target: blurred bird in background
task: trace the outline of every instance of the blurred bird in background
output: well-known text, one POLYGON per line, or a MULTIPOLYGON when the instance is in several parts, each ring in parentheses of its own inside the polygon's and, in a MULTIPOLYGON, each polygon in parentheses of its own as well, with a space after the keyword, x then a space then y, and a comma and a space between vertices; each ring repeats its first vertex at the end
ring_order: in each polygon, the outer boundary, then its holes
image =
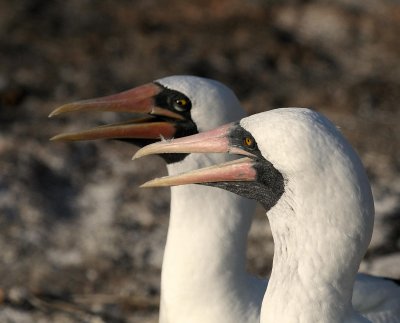
MULTIPOLYGON (((163 175, 165 167, 161 159, 126 162, 132 155, 132 146, 117 142, 95 141, 69 145, 49 143, 48 138, 57 133, 86 128, 90 125, 122 122, 114 113, 90 114, 78 120, 72 115, 49 121, 46 115, 58 105, 82 98, 97 97, 168 75, 191 74, 219 80, 233 89, 249 114, 283 106, 315 106, 338 126, 361 156, 371 182, 375 202, 376 216, 372 241, 361 266, 363 272, 399 278, 399 150, 398 123, 400 118, 397 104, 400 99, 398 61, 400 46, 396 31, 400 28, 397 3, 389 1, 288 2, 192 1, 152 1, 55 2, 18 0, 12 2, 0 1, 0 55, 3 63, 0 67, 0 205, 1 222, 0 286, 3 301, 0 310, 0 320, 57 322, 101 319, 105 321, 154 322, 158 320, 161 264, 169 217, 169 190, 157 190, 157 200, 150 193, 133 189, 150 177, 163 175)), ((257 276, 266 277, 271 270, 273 249, 271 231, 264 229, 265 212, 259 207, 248 240, 248 269, 257 276)))

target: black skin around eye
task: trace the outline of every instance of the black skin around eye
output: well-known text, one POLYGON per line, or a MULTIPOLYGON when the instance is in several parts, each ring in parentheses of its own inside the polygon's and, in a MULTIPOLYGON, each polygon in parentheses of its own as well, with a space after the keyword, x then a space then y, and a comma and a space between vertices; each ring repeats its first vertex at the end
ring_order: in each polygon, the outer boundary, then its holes
POLYGON ((255 146, 255 142, 253 138, 251 137, 245 137, 243 140, 243 142, 244 146, 250 149, 254 149, 255 146))
POLYGON ((256 180, 250 182, 246 181, 242 182, 238 181, 230 182, 215 182, 205 183, 201 184, 221 188, 242 196, 259 201, 267 211, 275 205, 285 191, 285 182, 282 174, 268 161, 262 155, 253 136, 236 122, 230 130, 228 137, 231 146, 237 147, 251 153, 257 157, 251 157, 253 160, 253 167, 256 171, 257 175, 256 180), (247 137, 254 142, 250 147, 244 143, 247 137))
POLYGON ((246 130, 242 127, 241 127, 239 123, 235 123, 231 129, 229 135, 228 134, 229 141, 231 146, 234 146, 249 152, 257 156, 258 157, 262 158, 262 156, 260 151, 254 138, 251 134, 251 133, 246 130), (248 138, 252 140, 252 145, 248 146, 245 142, 247 137, 248 138))
POLYGON ((190 118, 190 112, 192 105, 191 101, 187 96, 182 93, 178 91, 169 89, 163 86, 158 83, 155 83, 163 89, 160 93, 155 96, 155 105, 159 107, 167 109, 180 114, 186 119, 190 118), (176 109, 177 105, 179 107, 178 103, 181 99, 187 103, 180 109, 176 109))
MULTIPOLYGON (((174 137, 178 138, 191 135, 198 133, 198 130, 196 125, 191 118, 191 113, 192 103, 188 97, 181 92, 169 89, 159 83, 155 82, 153 83, 162 88, 161 92, 154 97, 154 103, 157 107, 164 108, 179 114, 183 117, 183 120, 173 120, 176 130, 174 137), (175 107, 177 100, 184 100, 187 102, 183 110, 184 111, 178 111, 175 107)), ((181 161, 189 154, 161 154, 160 156, 165 160, 167 164, 170 164, 181 161)), ((159 140, 146 140, 132 139, 130 140, 125 140, 142 147, 152 142, 156 142, 159 140)), ((169 117, 157 116, 155 120, 169 120, 169 117)))

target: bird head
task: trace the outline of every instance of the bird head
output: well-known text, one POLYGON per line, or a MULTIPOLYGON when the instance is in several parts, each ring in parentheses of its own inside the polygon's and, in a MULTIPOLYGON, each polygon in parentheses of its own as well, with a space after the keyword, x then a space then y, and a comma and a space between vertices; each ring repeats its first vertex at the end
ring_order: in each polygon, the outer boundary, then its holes
MULTIPOLYGON (((107 139, 116 139, 126 141, 142 147, 148 144, 156 142, 162 138, 167 139, 178 138, 209 130, 227 122, 243 117, 244 112, 234 93, 222 83, 209 79, 192 76, 170 76, 155 81, 120 93, 104 97, 80 101, 63 105, 53 111, 48 117, 53 117, 72 112, 95 111, 105 111, 130 113, 134 114, 135 118, 116 124, 103 125, 87 130, 69 133, 62 133, 51 138, 54 141, 73 141, 107 139)), ((186 154, 180 154, 172 157, 168 155, 162 156, 169 162, 179 161, 185 158, 186 154)))
POLYGON ((277 204, 285 205, 293 210, 297 209, 298 223, 313 222, 322 212, 326 215, 323 220, 328 224, 334 222, 341 222, 340 226, 344 228, 349 227, 350 219, 344 215, 350 210, 354 211, 354 224, 368 227, 366 237, 372 228, 374 208, 370 187, 365 171, 357 154, 339 131, 329 120, 319 113, 309 109, 299 108, 285 108, 263 112, 220 127, 210 131, 183 138, 158 143, 144 147, 135 154, 134 159, 150 154, 175 153, 225 153, 239 155, 244 158, 174 176, 168 176, 144 183, 144 187, 181 185, 195 183, 219 187, 261 202, 267 211, 277 204), (337 216, 338 210, 343 210, 343 215, 337 216))

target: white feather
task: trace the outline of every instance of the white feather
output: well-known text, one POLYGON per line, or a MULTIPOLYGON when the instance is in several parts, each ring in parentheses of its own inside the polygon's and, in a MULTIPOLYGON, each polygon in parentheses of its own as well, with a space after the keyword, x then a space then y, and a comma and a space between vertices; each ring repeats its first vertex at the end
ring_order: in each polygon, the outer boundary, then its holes
POLYGON ((264 297, 261 314, 261 323, 280 322, 369 322, 398 322, 399 316, 400 288, 387 280, 359 274, 353 295, 353 286, 361 260, 365 253, 371 238, 374 218, 374 207, 370 185, 359 157, 334 125, 322 115, 308 109, 288 108, 269 111, 243 119, 240 124, 253 135, 262 154, 285 177, 285 192, 275 206, 267 213, 270 223, 275 245, 273 268, 266 293, 264 297), (364 313, 364 317, 353 309, 352 298, 356 309, 364 313))
MULTIPOLYGON (((171 215, 162 271, 160 323, 215 322, 258 322, 262 299, 266 288, 266 282, 249 275, 245 270, 245 261, 247 238, 255 207, 253 202, 225 191, 209 187, 189 185, 171 188, 171 215)), ((209 130, 226 123, 238 120, 244 116, 244 112, 238 100, 232 91, 222 84, 212 80, 189 76, 173 76, 156 81, 163 86, 184 93, 192 102, 192 118, 200 132, 209 130)), ((266 158, 278 158, 284 167, 293 172, 301 165, 305 165, 313 147, 303 145, 304 141, 310 141, 314 135, 306 132, 302 134, 302 127, 297 126, 278 111, 268 113, 271 124, 280 126, 280 136, 277 131, 270 139, 274 146, 263 147, 266 152, 273 147, 274 155, 266 153, 266 158), (292 135, 299 135, 296 145, 292 145, 289 152, 280 149, 292 135)), ((387 307, 378 305, 400 299, 397 293, 381 293, 382 297, 371 303, 372 309, 365 305, 370 297, 363 292, 374 289, 376 285, 375 281, 366 279, 364 275, 357 275, 354 291, 353 300, 354 306, 374 322, 384 322, 377 319, 387 314, 387 307)), ((191 154, 181 162, 168 165, 169 176, 175 174, 223 162, 230 158, 223 154, 211 154, 207 155, 191 154)), ((269 129, 255 116, 242 121, 245 128, 248 121, 259 129, 255 136, 261 136, 269 129)), ((301 189, 304 194, 312 193, 316 178, 321 180, 322 172, 317 176, 308 178, 308 184, 302 184, 301 189)), ((291 205, 303 206, 299 198, 287 195, 277 210, 291 205)), ((397 322, 394 317, 398 318, 400 310, 389 312, 392 322, 397 322)), ((283 284, 289 288, 294 277, 284 278, 283 284)), ((308 112, 300 113, 306 124, 310 122, 308 112)), ((303 252, 307 254, 313 243, 302 245, 303 252)), ((317 165, 322 165, 325 160, 321 157, 313 162, 317 165)), ((313 143, 324 147, 325 139, 313 143)), ((321 125, 332 128, 331 123, 323 121, 321 125)), ((352 155, 354 163, 359 165, 358 158, 352 155)), ((287 300, 289 304, 292 291, 288 291, 287 300)), ((287 189, 288 192, 298 188, 294 186, 287 189)), ((307 278, 307 266, 302 268, 307 278)), ((338 134, 338 130, 330 129, 333 133, 338 134)), ((328 183, 324 183, 323 187, 329 188, 328 183)))

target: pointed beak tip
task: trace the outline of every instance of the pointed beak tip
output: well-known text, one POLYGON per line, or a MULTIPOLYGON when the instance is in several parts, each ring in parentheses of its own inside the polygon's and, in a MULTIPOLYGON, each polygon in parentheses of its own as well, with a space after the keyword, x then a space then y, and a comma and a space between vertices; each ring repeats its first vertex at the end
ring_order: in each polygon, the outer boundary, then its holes
POLYGON ((65 134, 59 134, 57 135, 56 135, 50 138, 49 141, 55 142, 70 141, 74 141, 72 140, 65 134))
POLYGON ((162 150, 158 150, 157 148, 159 145, 159 143, 155 143, 143 147, 140 149, 133 155, 132 160, 138 159, 143 157, 145 156, 152 155, 162 153, 164 152, 162 150))
POLYGON ((145 156, 147 155, 149 155, 144 152, 143 153, 141 148, 140 150, 139 150, 132 156, 132 160, 135 160, 145 156))
POLYGON ((48 116, 48 118, 53 118, 51 117, 57 116, 62 113, 62 109, 61 108, 63 107, 58 107, 60 108, 57 108, 51 112, 48 116))
POLYGON ((155 186, 154 186, 150 183, 153 181, 150 181, 146 182, 139 186, 139 188, 148 188, 157 187, 155 186))

